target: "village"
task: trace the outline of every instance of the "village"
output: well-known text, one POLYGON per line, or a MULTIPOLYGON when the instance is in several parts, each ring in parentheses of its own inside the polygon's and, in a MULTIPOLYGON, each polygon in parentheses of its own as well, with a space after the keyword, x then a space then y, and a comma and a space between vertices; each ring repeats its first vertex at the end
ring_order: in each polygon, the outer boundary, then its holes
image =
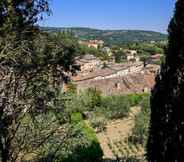
POLYGON ((79 41, 79 43, 88 47, 97 49, 100 47, 103 51, 107 53, 108 56, 112 56, 110 61, 105 61, 101 60, 93 55, 89 54, 84 55, 76 58, 76 62, 80 67, 80 71, 76 75, 71 77, 72 82, 76 87, 78 92, 82 91, 89 88, 94 88, 102 92, 103 95, 118 95, 134 93, 146 93, 150 92, 154 85, 155 81, 155 77, 161 67, 153 62, 157 61, 161 58, 159 54, 152 55, 149 60, 149 63, 145 64, 145 62, 141 61, 139 56, 136 50, 132 50, 126 49, 124 50, 125 56, 125 61, 121 63, 116 63, 113 56, 113 53, 109 47, 104 47, 104 42, 101 40, 91 40, 89 41, 79 41))
POLYGON ((74 0, 64 0, 60 1, 54 0, 0 0, 0 162, 184 162, 184 119, 182 112, 184 104, 184 0, 150 1, 109 0, 105 1, 94 0, 90 1, 74 0))

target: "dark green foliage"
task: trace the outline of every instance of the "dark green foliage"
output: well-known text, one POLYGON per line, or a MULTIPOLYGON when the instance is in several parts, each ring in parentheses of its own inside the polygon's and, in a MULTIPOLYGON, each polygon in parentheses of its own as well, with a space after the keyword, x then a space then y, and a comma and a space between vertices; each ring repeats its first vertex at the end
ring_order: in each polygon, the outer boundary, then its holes
POLYGON ((2 159, 2 162, 14 161, 18 158, 18 153, 22 151, 26 145, 22 142, 17 135, 22 128, 21 119, 26 116, 26 112, 32 113, 32 115, 41 108, 44 112, 45 105, 43 101, 50 96, 45 93, 48 90, 51 94, 52 92, 47 89, 44 90, 43 95, 36 93, 40 90, 43 90, 47 83, 43 75, 42 71, 40 71, 40 75, 35 73, 40 64, 40 59, 36 65, 35 60, 40 57, 39 54, 41 54, 33 48, 36 42, 35 35, 41 36, 34 25, 39 17, 39 14, 48 10, 48 5, 46 0, 29 1, 19 0, 2 0, 0 3, 0 67, 1 73, 0 88, 0 98, 1 102, 0 107, 0 151, 2 159), (29 85, 38 82, 42 80, 39 85, 35 86, 31 86, 29 85), (29 89, 31 88, 33 90, 34 87, 34 92, 31 98, 29 89), (34 110, 31 106, 34 102, 34 110), (36 56, 34 55, 38 52, 36 56), (22 146, 20 147, 20 143, 22 146))
POLYGON ((97 113, 98 112, 102 112, 102 114, 103 114, 109 119, 116 119, 126 117, 128 114, 130 109, 130 105, 131 106, 127 97, 123 96, 112 96, 108 97, 105 97, 103 98, 101 106, 98 108, 96 108, 97 113))
POLYGON ((81 132, 82 136, 80 140, 84 140, 82 143, 78 142, 74 148, 71 147, 70 149, 72 150, 72 154, 68 155, 69 156, 61 161, 63 162, 79 162, 77 161, 84 162, 97 162, 101 160, 103 155, 103 154, 102 150, 98 141, 95 133, 92 128, 88 127, 84 121, 83 122, 82 115, 79 113, 73 113, 71 117, 71 121, 76 129, 81 132))
POLYGON ((76 48, 76 56, 82 56, 88 54, 94 55, 95 56, 103 60, 107 60, 108 59, 108 55, 103 52, 99 49, 88 47, 85 45, 81 45, 78 43, 79 39, 75 37, 74 33, 73 33, 69 31, 65 31, 61 32, 53 32, 49 33, 49 35, 55 37, 53 36, 57 36, 63 44, 63 45, 68 46, 72 46, 76 48))
POLYGON ((99 90, 91 88, 90 88, 85 92, 87 92, 87 96, 88 96, 91 102, 90 102, 88 106, 89 110, 94 110, 92 109, 101 105, 101 92, 99 90))
POLYGON ((70 133, 72 136, 65 141, 65 145, 58 150, 57 154, 53 160, 55 162, 79 162, 77 161, 84 162, 96 162, 101 161, 103 154, 102 150, 99 143, 95 133, 93 129, 88 126, 87 125, 84 121, 82 117, 81 113, 75 113, 71 114, 71 120, 72 128, 73 128, 70 133))
POLYGON ((100 92, 98 90, 94 89, 89 89, 77 95, 75 94, 71 94, 67 97, 71 99, 66 100, 66 111, 69 113, 79 112, 82 113, 87 112, 95 115, 91 115, 91 119, 94 124, 94 125, 99 122, 100 123, 104 124, 101 120, 102 118, 111 119, 116 119, 120 118, 125 117, 129 114, 130 107, 138 105, 142 100, 146 94, 134 94, 118 96, 102 96, 100 92))
POLYGON ((115 59, 115 63, 120 63, 124 61, 125 59, 126 61, 126 57, 124 53, 125 52, 119 51, 114 53, 115 59))
POLYGON ((167 44, 167 41, 158 41, 156 42, 143 42, 129 43, 125 43, 118 45, 113 45, 112 47, 113 55, 114 53, 115 60, 117 63, 122 62, 125 60, 126 62, 126 55, 124 54, 124 50, 128 49, 132 50, 136 50, 137 51, 137 55, 141 58, 139 59, 145 63, 145 65, 149 63, 154 63, 160 65, 164 60, 163 54, 167 44), (156 54, 161 54, 161 60, 159 60, 156 62, 151 61, 150 57, 156 54))
MULTIPOLYGON (((60 111, 63 111, 63 105, 61 100, 59 96, 62 91, 62 83, 68 79, 65 73, 70 71, 74 73, 74 68, 72 67, 75 48, 69 46, 65 46, 60 42, 58 41, 57 37, 53 38, 43 34, 37 34, 37 38, 31 41, 32 46, 34 50, 30 50, 32 57, 29 54, 22 51, 19 53, 15 53, 11 58, 7 56, 8 60, 13 59, 13 64, 9 64, 3 67, 7 68, 7 72, 10 68, 12 71, 8 74, 13 76, 7 79, 7 84, 3 88, 2 92, 5 92, 7 98, 8 98, 9 103, 5 106, 9 109, 1 113, 1 117, 0 119, 2 123, 6 122, 7 117, 13 121, 3 126, 3 130, 0 134, 3 142, 3 138, 9 140, 13 133, 15 135, 11 138, 10 145, 7 146, 5 142, 3 148, 9 147, 8 148, 9 151, 14 150, 8 158, 12 159, 17 158, 17 153, 22 150, 29 151, 37 149, 36 142, 41 143, 42 139, 46 142, 48 134, 52 134, 56 127, 49 127, 52 128, 45 132, 45 139, 41 133, 43 130, 49 128, 38 129, 33 125, 37 123, 37 116, 40 116, 41 113, 55 112, 55 115, 60 118, 58 120, 63 117, 56 114, 60 111), (22 129, 22 125, 21 121, 23 116, 30 115, 35 121, 31 126, 27 123, 27 126, 23 126, 29 128, 32 126, 32 131, 40 134, 39 138, 35 138, 33 143, 29 143, 29 150, 26 145, 31 137, 32 136, 28 136, 26 129, 22 129), (28 139, 23 141, 22 142, 22 147, 20 147, 18 143, 19 139, 19 128, 21 131, 22 135, 25 135, 23 139, 28 139), (8 113, 10 110, 12 114, 8 113), (9 134, 6 133, 7 130, 9 134), (24 54, 28 54, 28 55, 23 55, 24 54)), ((5 59, 3 58, 1 63, 5 62, 5 59)), ((52 120, 48 120, 48 122, 53 122, 52 120)), ((22 48, 23 48, 27 45, 25 44, 22 48)))
POLYGON ((54 120, 53 115, 47 116, 47 118, 45 118, 42 114, 41 118, 39 128, 45 128, 41 126, 50 127, 54 127, 56 128, 60 126, 60 129, 56 129, 58 130, 51 136, 49 138, 43 145, 41 145, 36 154, 32 157, 32 161, 39 162, 79 162, 77 161, 84 162, 98 162, 102 159, 103 153, 95 133, 92 128, 88 127, 86 123, 84 121, 81 114, 79 113, 74 113, 70 115, 70 122, 67 123, 61 126, 59 123, 55 123, 53 122, 54 125, 50 125, 46 124, 48 119, 49 120, 54 120))
POLYGON ((101 59, 102 60, 108 60, 109 58, 107 54, 103 52, 99 49, 88 47, 84 45, 80 45, 79 48, 78 54, 80 55, 84 55, 89 54, 93 55, 101 59))
POLYGON ((74 64, 74 59, 76 48, 71 43, 66 44, 62 42, 59 36, 50 36, 46 33, 42 33, 35 25, 44 13, 48 11, 48 4, 47 0, 33 0, 29 1, 21 0, 2 0, 0 3, 0 70, 1 72, 0 83, 0 150, 2 162, 15 161, 26 154, 38 149, 46 142, 47 142, 59 126, 59 125, 66 121, 63 118, 58 112, 63 111, 63 104, 60 98, 60 94, 62 93, 62 86, 63 82, 69 80, 65 74, 68 72, 74 73, 76 68, 74 64), (41 120, 50 115, 51 112, 53 114, 51 118, 56 120, 47 120, 44 126, 41 120), (30 121, 25 123, 25 118, 30 121), (49 127, 53 123, 54 127, 49 127))
POLYGON ((150 43, 144 42, 140 42, 142 43, 133 43, 128 45, 128 48, 133 50, 137 50, 139 55, 144 56, 148 56, 156 54, 163 54, 164 52, 165 44, 167 43, 160 42, 150 43))
POLYGON ((184 118, 183 114, 184 100, 184 64, 184 28, 184 0, 178 0, 176 3, 176 8, 174 16, 170 23, 168 31, 169 31, 169 40, 168 47, 165 53, 166 57, 165 62, 162 66, 161 73, 157 76, 156 80, 156 84, 152 92, 151 101, 151 112, 150 133, 147 148, 148 153, 147 157, 150 162, 183 162, 184 152, 184 118))
POLYGON ((94 113, 90 115, 88 120, 90 121, 90 125, 98 132, 104 131, 106 128, 106 127, 108 120, 105 115, 106 114, 102 115, 104 114, 94 113))
POLYGON ((133 94, 127 95, 127 97, 131 106, 136 106, 140 104, 144 98, 148 96, 148 94, 144 93, 146 94, 133 94))
POLYGON ((142 99, 141 104, 140 102, 141 109, 140 113, 136 116, 135 120, 135 124, 134 128, 132 132, 132 134, 129 138, 129 142, 133 143, 135 145, 139 144, 143 146, 144 147, 145 147, 148 137, 149 124, 150 118, 150 104, 149 100, 150 96, 149 95, 145 95, 142 99))
POLYGON ((75 124, 77 124, 83 120, 81 113, 74 113, 72 114, 71 115, 71 122, 75 124))
POLYGON ((103 161, 101 160, 103 155, 102 151, 100 147, 100 144, 95 142, 93 142, 89 145, 91 146, 83 147, 85 146, 81 145, 76 148, 75 149, 71 155, 65 159, 62 160, 62 162, 79 162, 77 161, 84 162, 99 162, 103 161))
POLYGON ((67 92, 69 93, 73 93, 73 94, 77 93, 77 89, 76 85, 71 82, 67 83, 67 92))
POLYGON ((90 112, 95 113, 96 117, 99 114, 108 119, 116 119, 120 118, 125 117, 129 114, 130 107, 138 105, 147 94, 134 94, 118 96, 102 96, 100 92, 96 89, 91 88, 77 95, 75 94, 69 94, 67 98, 71 98, 66 101, 66 110, 68 113, 81 112, 79 113, 90 112))
MULTIPOLYGON (((30 31, 33 30, 33 24, 34 24, 41 18, 41 14, 43 14, 43 12, 49 12, 48 3, 48 1, 46 0, 40 0, 34 1, 36 0, 24 2, 26 1, 24 0, 1 0, 0 5, 0 34, 6 36, 10 31, 13 35, 13 33, 20 34, 22 33, 25 37, 26 34, 27 36, 30 35, 30 31), (26 31, 28 33, 23 33, 21 32, 26 31)), ((22 36, 20 35, 19 35, 20 37, 22 36)))
POLYGON ((96 108, 94 107, 99 107, 101 104, 101 100, 102 100, 101 96, 101 92, 96 89, 90 88, 85 91, 80 93, 81 94, 75 94, 69 93, 66 95, 68 98, 65 103, 66 110, 69 114, 73 113, 78 112, 82 113, 88 111, 92 111, 96 108))
MULTIPOLYGON (((142 159, 141 159, 134 157, 124 157, 126 158, 121 158, 117 160, 113 161, 116 162, 146 162, 142 159)), ((108 161, 107 160, 107 162, 108 162, 108 161)))

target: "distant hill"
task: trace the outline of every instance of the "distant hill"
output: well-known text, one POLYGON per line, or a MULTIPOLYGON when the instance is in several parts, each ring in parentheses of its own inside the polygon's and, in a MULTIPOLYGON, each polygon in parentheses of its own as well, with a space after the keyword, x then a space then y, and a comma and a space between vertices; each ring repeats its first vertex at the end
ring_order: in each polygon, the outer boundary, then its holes
POLYGON ((104 43, 111 45, 116 44, 120 44, 128 42, 132 42, 149 41, 159 41, 166 40, 168 35, 157 32, 152 31, 134 30, 102 30, 87 28, 80 28, 82 27, 76 28, 65 28, 47 27, 41 27, 42 30, 49 32, 50 32, 69 31, 75 34, 75 36, 82 40, 98 39, 103 40, 106 42, 104 43))

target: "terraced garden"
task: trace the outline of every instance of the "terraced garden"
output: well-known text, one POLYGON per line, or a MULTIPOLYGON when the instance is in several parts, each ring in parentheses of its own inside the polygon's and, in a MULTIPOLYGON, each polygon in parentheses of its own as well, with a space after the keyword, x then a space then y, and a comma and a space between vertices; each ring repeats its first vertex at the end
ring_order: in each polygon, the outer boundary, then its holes
POLYGON ((103 162, 120 162, 118 161, 127 162, 145 162, 145 146, 147 139, 148 128, 149 122, 149 94, 136 94, 121 96, 102 96, 99 92, 94 89, 90 89, 90 90, 72 97, 72 100, 68 100, 67 106, 69 113, 73 113, 78 112, 80 113, 87 126, 93 128, 99 143, 103 152, 103 162))
POLYGON ((129 136, 130 136, 135 125, 135 116, 139 113, 141 108, 139 107, 132 107, 129 114, 127 118, 120 120, 116 120, 111 122, 106 126, 106 130, 97 134, 98 139, 101 145, 102 149, 104 153, 104 158, 103 156, 104 161, 110 160, 113 161, 120 159, 125 161, 125 159, 133 158, 139 160, 143 160, 144 158, 144 154, 145 152, 143 146, 139 144, 135 145, 129 142, 129 136))

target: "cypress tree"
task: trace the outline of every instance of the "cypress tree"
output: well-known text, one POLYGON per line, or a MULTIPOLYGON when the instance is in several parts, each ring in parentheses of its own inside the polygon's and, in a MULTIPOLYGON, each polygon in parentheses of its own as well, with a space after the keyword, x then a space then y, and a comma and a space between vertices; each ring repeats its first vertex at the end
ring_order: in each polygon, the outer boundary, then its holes
POLYGON ((176 3, 176 7, 175 11, 174 16, 171 21, 168 29, 169 35, 169 40, 167 50, 165 51, 166 59, 162 65, 160 74, 156 77, 156 85, 152 91, 151 102, 151 112, 150 133, 148 142, 147 147, 147 155, 148 161, 153 162, 184 162, 184 116, 183 112, 184 106, 184 0, 178 0, 176 3))

